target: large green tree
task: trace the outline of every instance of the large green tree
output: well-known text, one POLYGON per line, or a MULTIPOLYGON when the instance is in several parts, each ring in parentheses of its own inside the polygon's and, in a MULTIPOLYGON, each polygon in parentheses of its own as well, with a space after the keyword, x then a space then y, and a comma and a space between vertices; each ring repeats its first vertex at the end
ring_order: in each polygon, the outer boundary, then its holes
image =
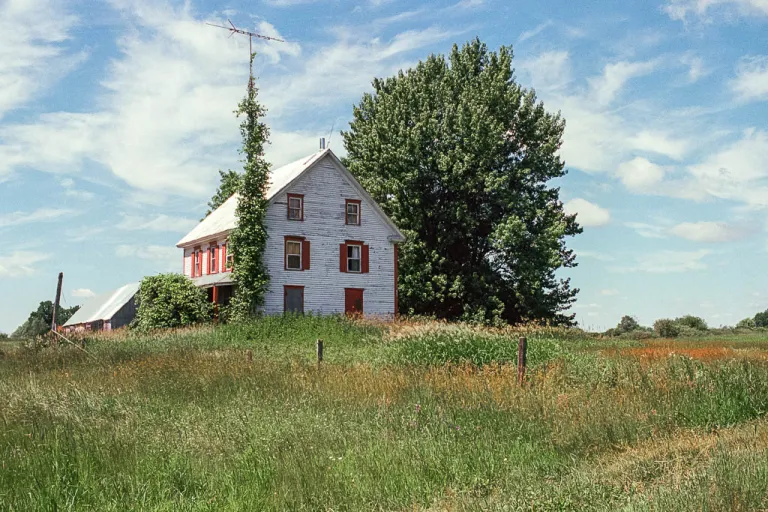
MULTIPOLYGON (((267 125, 261 121, 267 111, 257 100, 258 90, 255 85, 255 80, 251 72, 245 97, 240 103, 236 113, 243 118, 240 128, 243 142, 244 172, 239 190, 240 194, 236 212, 236 227, 231 234, 229 242, 234 261, 234 275, 237 286, 235 295, 231 303, 231 319, 241 320, 253 315, 262 304, 269 280, 264 261, 264 254, 267 238, 265 223, 267 205, 266 194, 269 176, 269 165, 264 157, 264 145, 268 143, 269 131, 267 125)), ((251 55, 251 65, 255 56, 251 55)))
POLYGON ((206 212, 204 217, 206 217, 220 206, 235 193, 239 191, 242 181, 243 175, 233 170, 223 171, 219 170, 220 180, 219 186, 209 202, 208 203, 208 209, 206 212))
POLYGON ((573 322, 573 315, 565 313, 579 290, 571 288, 569 280, 557 277, 557 269, 576 266, 574 252, 566 247, 565 238, 582 232, 574 216, 565 214, 558 190, 547 183, 566 174, 563 162, 558 156, 565 124, 559 114, 548 113, 532 91, 523 88, 514 80, 511 46, 493 52, 477 39, 461 47, 454 46, 449 56, 434 55, 398 76, 373 81, 374 93, 365 95, 355 109, 349 132, 343 133, 348 167, 408 237, 401 249, 399 286, 402 312, 481 321, 547 320, 565 324, 573 322))
MULTIPOLYGON (((40 302, 38 308, 30 314, 27 320, 13 332, 12 337, 17 338, 32 338, 43 335, 49 331, 51 327, 53 314, 53 304, 51 300, 40 302)), ((63 325, 80 308, 77 305, 70 308, 66 308, 59 306, 56 313, 57 321, 57 325, 63 325)))

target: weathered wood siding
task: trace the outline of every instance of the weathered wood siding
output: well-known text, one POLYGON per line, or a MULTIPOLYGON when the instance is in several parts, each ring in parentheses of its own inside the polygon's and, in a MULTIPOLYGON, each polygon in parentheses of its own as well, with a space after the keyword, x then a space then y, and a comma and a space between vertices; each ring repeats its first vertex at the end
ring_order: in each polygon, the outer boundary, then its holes
POLYGON ((284 285, 304 286, 304 311, 322 314, 344 313, 346 288, 364 288, 364 314, 369 315, 388 316, 394 314, 394 244, 387 239, 392 234, 388 226, 336 167, 331 158, 325 158, 273 201, 267 212, 267 265, 270 276, 270 287, 265 299, 265 311, 270 314, 284 312, 284 285), (340 273, 340 245, 346 240, 360 240, 369 246, 369 272, 365 274, 340 273), (301 236, 310 242, 310 270, 290 271, 284 269, 284 236, 301 236), (287 193, 304 194, 304 221, 292 221, 287 219, 287 193), (361 199, 361 226, 345 225, 345 199, 361 199))

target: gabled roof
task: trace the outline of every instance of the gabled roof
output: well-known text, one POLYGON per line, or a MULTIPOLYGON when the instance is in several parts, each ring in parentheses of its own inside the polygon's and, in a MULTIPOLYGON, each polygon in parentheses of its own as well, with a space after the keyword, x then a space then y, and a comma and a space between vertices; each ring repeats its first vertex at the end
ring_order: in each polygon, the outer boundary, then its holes
MULTIPOLYGON (((392 241, 402 241, 406 239, 395 225, 351 174, 330 149, 325 149, 295 161, 270 172, 270 179, 266 197, 270 203, 301 176, 313 167, 326 156, 330 157, 336 165, 350 182, 358 191, 373 207, 393 232, 392 241)), ((183 247, 215 236, 222 233, 227 233, 235 228, 236 218, 235 213, 238 201, 238 194, 234 194, 202 221, 177 243, 177 247, 183 247)))
POLYGON ((81 308, 63 325, 68 326, 94 322, 101 320, 109 320, 125 305, 135 296, 139 289, 139 283, 131 283, 120 288, 94 297, 85 302, 81 308))

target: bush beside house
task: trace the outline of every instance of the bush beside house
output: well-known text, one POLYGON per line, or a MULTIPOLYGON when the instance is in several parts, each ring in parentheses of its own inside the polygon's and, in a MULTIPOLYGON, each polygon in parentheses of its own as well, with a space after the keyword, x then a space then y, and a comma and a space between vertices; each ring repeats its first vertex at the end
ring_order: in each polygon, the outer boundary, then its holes
POLYGON ((162 328, 174 328, 203 323, 212 320, 213 314, 213 305, 208 300, 205 290, 197 288, 191 280, 180 274, 168 273, 144 278, 141 283, 136 299, 138 304, 138 311, 133 326, 140 330, 148 330, 162 328))

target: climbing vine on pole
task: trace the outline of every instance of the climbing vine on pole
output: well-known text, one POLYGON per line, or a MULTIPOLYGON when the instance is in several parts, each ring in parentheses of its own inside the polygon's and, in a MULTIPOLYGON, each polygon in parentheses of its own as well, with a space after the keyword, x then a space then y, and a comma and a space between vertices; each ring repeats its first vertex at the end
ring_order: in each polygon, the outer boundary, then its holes
POLYGON ((251 53, 251 69, 246 96, 239 104, 235 112, 242 120, 240 127, 243 143, 242 150, 244 169, 236 213, 236 226, 230 236, 229 244, 234 258, 234 276, 237 287, 231 306, 231 319, 236 320, 244 320, 254 315, 263 304, 269 280, 264 261, 267 236, 265 225, 267 205, 266 193, 268 186, 269 166, 264 157, 264 146, 268 143, 269 129, 262 120, 267 110, 257 101, 258 92, 252 70, 255 53, 251 53))

